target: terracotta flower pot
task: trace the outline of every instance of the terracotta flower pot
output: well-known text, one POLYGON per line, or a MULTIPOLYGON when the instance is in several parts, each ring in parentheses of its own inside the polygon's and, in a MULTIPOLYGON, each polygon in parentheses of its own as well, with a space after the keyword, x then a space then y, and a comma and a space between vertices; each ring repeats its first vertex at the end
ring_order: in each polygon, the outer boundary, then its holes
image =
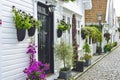
POLYGON ((26 33, 26 30, 24 29, 17 29, 17 37, 18 41, 23 41, 25 37, 26 33))

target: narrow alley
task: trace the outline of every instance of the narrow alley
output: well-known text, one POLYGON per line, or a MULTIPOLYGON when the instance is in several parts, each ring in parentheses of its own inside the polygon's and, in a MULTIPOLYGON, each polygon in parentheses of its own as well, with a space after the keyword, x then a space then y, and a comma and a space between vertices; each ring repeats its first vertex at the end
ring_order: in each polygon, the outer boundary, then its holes
POLYGON ((105 57, 99 62, 96 64, 90 69, 77 79, 78 80, 120 80, 120 45, 118 48, 113 51, 105 57))

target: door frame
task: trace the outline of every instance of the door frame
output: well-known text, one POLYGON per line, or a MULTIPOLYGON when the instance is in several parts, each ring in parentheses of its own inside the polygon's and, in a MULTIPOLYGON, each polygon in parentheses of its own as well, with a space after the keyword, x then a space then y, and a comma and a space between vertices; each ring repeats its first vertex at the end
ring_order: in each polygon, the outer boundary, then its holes
MULTIPOLYGON (((53 50, 54 40, 54 12, 50 13, 52 12, 49 12, 49 16, 52 16, 52 18, 49 17, 49 25, 51 23, 53 24, 47 26, 53 28, 49 31, 53 33, 49 35, 52 36, 52 42, 49 42, 52 48, 51 50, 50 48, 50 53, 51 51, 50 56, 50 64, 53 66, 50 66, 50 73, 54 73, 54 48, 53 50), (51 27, 52 25, 53 27, 51 27), (51 21, 53 22, 50 22, 51 21)), ((48 6, 43 3, 39 1, 36 2, 34 2, 34 16, 37 20, 39 18, 37 17, 38 15, 37 7, 38 3, 39 3, 43 5, 48 6)), ((39 45, 38 44, 38 30, 35 35, 35 44, 39 45)), ((37 50, 36 58, 38 61, 38 47, 37 50)))

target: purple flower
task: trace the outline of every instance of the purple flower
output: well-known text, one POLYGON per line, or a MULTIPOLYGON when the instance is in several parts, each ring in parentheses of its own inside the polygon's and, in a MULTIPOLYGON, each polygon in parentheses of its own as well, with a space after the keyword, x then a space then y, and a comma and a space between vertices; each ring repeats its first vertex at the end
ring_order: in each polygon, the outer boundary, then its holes
POLYGON ((35 46, 35 44, 30 43, 28 47, 26 48, 28 48, 26 53, 31 54, 35 54, 36 53, 36 49, 34 49, 38 46, 35 46))
POLYGON ((35 58, 34 60, 34 55, 36 52, 36 47, 38 47, 34 45, 36 44, 30 43, 28 47, 27 48, 26 54, 27 52, 27 54, 31 54, 30 57, 30 64, 27 69, 26 67, 23 71, 27 76, 28 79, 45 79, 46 76, 45 71, 49 69, 49 64, 43 64, 42 62, 38 61, 37 62, 35 58))
POLYGON ((46 74, 44 73, 40 75, 41 79, 44 79, 46 76, 46 74))
POLYGON ((35 79, 37 77, 33 75, 32 78, 33 79, 35 79))
POLYGON ((43 64, 42 62, 38 61, 37 62, 35 58, 33 61, 33 63, 31 63, 31 64, 28 68, 24 68, 26 69, 22 72, 27 73, 25 74, 29 77, 28 78, 32 79, 36 79, 38 77, 41 79, 45 79, 46 76, 45 71, 49 69, 49 65, 47 64, 43 64), (36 73, 37 73, 37 74, 36 75, 36 73))

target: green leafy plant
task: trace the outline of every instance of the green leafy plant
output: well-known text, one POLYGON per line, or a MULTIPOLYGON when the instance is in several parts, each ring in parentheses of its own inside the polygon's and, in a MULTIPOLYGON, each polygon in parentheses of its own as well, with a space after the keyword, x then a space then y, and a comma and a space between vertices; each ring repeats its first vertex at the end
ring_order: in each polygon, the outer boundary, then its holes
POLYGON ((87 41, 83 47, 85 54, 84 55, 84 59, 87 60, 91 59, 92 57, 93 56, 89 53, 91 52, 89 44, 88 45, 87 41))
POLYGON ((85 60, 83 58, 82 60, 78 60, 78 62, 85 62, 85 60))
POLYGON ((75 80, 73 76, 72 76, 68 79, 71 80, 75 80))
POLYGON ((13 8, 12 12, 14 13, 13 18, 13 19, 15 23, 16 28, 19 29, 25 29, 24 24, 24 18, 22 14, 21 10, 16 10, 14 5, 13 8))
POLYGON ((60 20, 62 21, 58 24, 58 29, 63 30, 61 31, 65 31, 69 29, 70 27, 69 23, 68 25, 64 20, 60 20))
POLYGON ((94 27, 88 26, 81 29, 81 36, 83 39, 87 38, 88 35, 91 39, 92 37, 92 39, 94 43, 97 42, 102 42, 102 34, 97 28, 93 26, 94 27))
POLYGON ((40 25, 41 27, 42 25, 41 21, 38 20, 34 18, 29 14, 25 13, 24 11, 18 10, 14 7, 16 6, 13 6, 13 11, 12 9, 13 15, 13 19, 15 23, 16 28, 19 29, 30 29, 32 27, 37 27, 35 28, 40 29, 40 25))
POLYGON ((117 42, 113 42, 112 45, 113 47, 117 46, 117 42))
POLYGON ((36 27, 36 29, 40 30, 40 28, 42 25, 41 21, 36 19, 31 16, 31 18, 30 19, 33 26, 34 27, 36 27))
POLYGON ((95 25, 94 24, 90 25, 85 25, 88 27, 94 27, 100 31, 101 33, 101 29, 102 27, 103 29, 103 25, 101 25, 101 27, 99 25, 95 25))
POLYGON ((86 60, 90 60, 92 57, 93 56, 89 53, 85 53, 84 56, 85 61, 86 60))
POLYGON ((21 14, 25 17, 23 19, 24 23, 23 21, 25 29, 29 29, 34 26, 33 25, 31 22, 30 16, 25 13, 21 14))
POLYGON ((104 46, 104 51, 105 53, 109 51, 111 51, 112 47, 112 44, 110 43, 104 46))
POLYGON ((56 55, 59 59, 63 61, 64 65, 64 67, 60 70, 65 71, 69 69, 70 69, 70 64, 72 56, 72 51, 73 53, 71 45, 64 43, 66 42, 61 41, 60 44, 56 44, 55 47, 55 51, 56 55))
POLYGON ((85 41, 85 45, 83 47, 85 53, 90 53, 91 52, 89 44, 86 42, 85 41))

